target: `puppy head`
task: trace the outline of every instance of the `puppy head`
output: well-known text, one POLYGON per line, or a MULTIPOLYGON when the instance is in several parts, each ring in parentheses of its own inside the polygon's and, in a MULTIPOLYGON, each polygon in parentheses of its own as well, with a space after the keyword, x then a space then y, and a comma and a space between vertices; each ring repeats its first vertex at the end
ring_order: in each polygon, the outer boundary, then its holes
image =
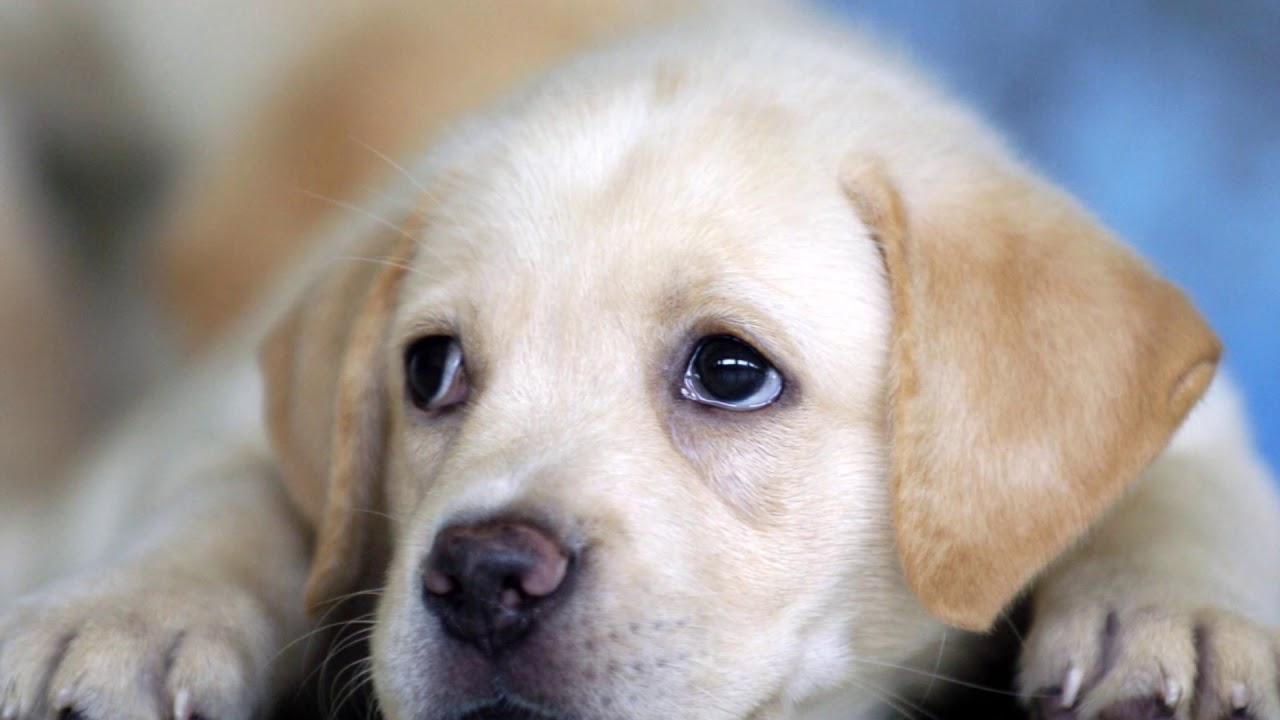
POLYGON ((829 56, 815 39, 750 60, 753 47, 638 56, 562 79, 444 147, 419 179, 428 188, 414 224, 370 242, 355 254, 370 258, 323 278, 270 339, 264 353, 272 434, 287 482, 319 533, 308 599, 314 604, 351 589, 383 533, 393 546, 376 620, 373 679, 389 717, 741 718, 790 706, 822 690, 873 683, 878 669, 916 652, 937 621, 980 629, 1106 508, 1158 450, 1211 376, 1218 346, 1190 307, 1071 204, 1018 169, 983 133, 932 95, 843 46, 829 56))
MULTIPOLYGON (((378 616, 376 673, 383 705, 392 717, 452 717, 490 702, 527 703, 575 717, 675 717, 694 707, 701 716, 740 716, 782 694, 834 684, 850 671, 850 639, 865 635, 894 655, 914 646, 927 614, 901 608, 908 594, 895 567, 888 502, 884 378, 890 312, 878 253, 830 177, 797 177, 780 188, 759 182, 736 157, 749 136, 716 140, 717 128, 705 125, 678 148, 627 137, 634 168, 602 191, 593 177, 526 177, 532 158, 479 159, 431 186, 426 226, 411 244, 383 236, 348 254, 388 261, 387 266, 358 262, 322 280, 266 345, 274 433, 297 496, 329 499, 308 508, 320 529, 309 599, 315 604, 348 591, 380 512, 391 516, 394 551, 378 616), (496 632, 468 633, 466 614, 441 609, 433 581, 434 564, 453 538, 494 537, 505 526, 530 555, 561 555, 568 567, 523 637, 509 641, 496 632), (707 368, 719 362, 754 361, 764 371, 757 401, 717 400, 707 368), (704 173, 665 177, 676 152, 710 141, 731 144, 703 155, 704 173), (463 363, 423 388, 414 364, 449 366, 438 338, 453 338, 463 363)), ((753 149, 786 158, 786 142, 753 149)), ((604 137, 584 154, 613 152, 604 137)), ((452 583, 473 582, 456 566, 452 583)))

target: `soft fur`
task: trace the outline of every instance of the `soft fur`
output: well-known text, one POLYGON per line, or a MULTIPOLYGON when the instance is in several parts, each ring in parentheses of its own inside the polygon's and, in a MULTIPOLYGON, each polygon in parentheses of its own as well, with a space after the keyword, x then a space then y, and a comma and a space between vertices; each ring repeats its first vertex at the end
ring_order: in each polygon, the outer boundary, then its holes
POLYGON ((0 629, 0 716, 27 718, 70 707, 89 717, 246 717, 311 671, 294 641, 352 593, 376 592, 368 669, 383 713, 394 719, 515 718, 761 720, 874 717, 921 702, 931 679, 960 673, 1009 607, 1025 599, 1032 617, 1019 657, 1021 697, 1049 717, 1280 718, 1275 627, 1280 615, 1280 510, 1227 385, 1211 385, 1219 344, 1189 303, 1060 193, 1019 165, 973 117, 863 40, 794 11, 753 7, 586 55, 454 133, 370 204, 338 221, 321 253, 303 265, 255 327, 142 415, 104 452, 88 483, 146 520, 77 576, 19 600, 0 629), (443 527, 494 517, 532 518, 584 558, 573 590, 519 647, 491 662, 446 634, 423 605, 422 561, 443 527), (728 332, 753 344, 782 371, 787 387, 775 405, 733 414, 687 401, 679 390, 684 367, 698 338, 728 332), (465 348, 468 401, 451 412, 420 411, 405 399, 404 349, 424 335, 455 335, 465 348), (260 388, 252 357, 263 335, 260 388))

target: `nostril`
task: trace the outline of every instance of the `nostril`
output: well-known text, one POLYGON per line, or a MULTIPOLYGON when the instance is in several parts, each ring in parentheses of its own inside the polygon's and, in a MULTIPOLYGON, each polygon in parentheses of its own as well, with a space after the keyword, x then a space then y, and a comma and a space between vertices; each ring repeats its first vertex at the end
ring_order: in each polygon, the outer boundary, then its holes
POLYGON ((568 568, 568 558, 561 555, 546 564, 533 569, 520 581, 520 587, 529 597, 547 597, 561 587, 568 568))
MULTIPOLYGON (((558 547, 544 549, 543 553, 544 561, 533 565, 520 579, 520 588, 527 595, 535 598, 548 596, 557 590, 563 582, 567 573, 568 565, 568 557, 558 547)), ((551 542, 544 538, 543 542, 551 542)))
POLYGON ((456 591, 458 587, 456 580, 438 569, 429 569, 424 580, 424 584, 428 592, 437 595, 442 596, 450 594, 456 591))

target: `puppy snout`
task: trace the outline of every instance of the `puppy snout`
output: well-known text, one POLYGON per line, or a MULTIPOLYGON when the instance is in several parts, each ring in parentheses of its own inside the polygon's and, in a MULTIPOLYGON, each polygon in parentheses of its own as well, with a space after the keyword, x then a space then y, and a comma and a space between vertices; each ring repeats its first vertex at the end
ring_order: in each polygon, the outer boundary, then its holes
POLYGON ((453 526, 438 533, 423 570, 424 597, 427 608, 437 617, 450 635, 479 649, 487 655, 493 655, 516 644, 533 628, 536 618, 547 609, 547 601, 566 585, 571 563, 570 553, 547 533, 526 523, 509 521, 493 521, 474 525, 453 526))

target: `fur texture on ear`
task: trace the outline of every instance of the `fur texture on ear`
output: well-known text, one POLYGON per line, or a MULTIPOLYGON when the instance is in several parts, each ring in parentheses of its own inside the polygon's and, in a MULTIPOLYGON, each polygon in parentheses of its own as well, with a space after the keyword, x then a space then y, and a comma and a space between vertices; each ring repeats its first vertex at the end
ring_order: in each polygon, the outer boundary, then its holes
POLYGON ((894 312, 890 366, 893 514, 898 549, 908 584, 927 608, 945 622, 970 630, 985 630, 1038 573, 1094 523, 1158 453, 1212 379, 1220 351, 1217 339, 1179 290, 1159 278, 1060 192, 1013 168, 991 168, 991 174, 924 206, 900 195, 878 162, 854 158, 842 168, 841 184, 882 248, 894 312))
POLYGON ((316 531, 311 571, 304 595, 308 610, 316 614, 324 604, 351 591, 362 575, 361 557, 371 549, 370 526, 376 519, 388 426, 385 350, 387 328, 414 245, 406 236, 386 232, 361 248, 360 256, 370 261, 344 260, 306 291, 266 338, 259 357, 266 385, 266 418, 270 440, 291 498, 316 531))

